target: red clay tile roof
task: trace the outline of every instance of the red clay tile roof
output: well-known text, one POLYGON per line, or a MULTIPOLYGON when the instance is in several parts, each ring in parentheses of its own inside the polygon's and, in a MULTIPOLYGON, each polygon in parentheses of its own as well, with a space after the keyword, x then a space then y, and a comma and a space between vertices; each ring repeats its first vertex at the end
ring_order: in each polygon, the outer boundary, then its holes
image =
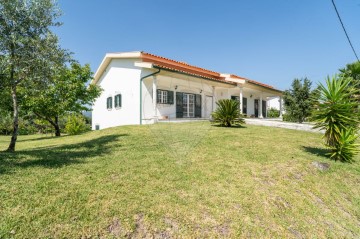
POLYGON ((168 70, 172 71, 181 72, 179 73, 184 73, 195 76, 211 80, 233 85, 236 85, 236 83, 233 83, 225 80, 221 78, 208 77, 200 74, 197 74, 182 70, 181 70, 174 68, 169 67, 159 64, 154 64, 155 67, 157 67, 168 70))
MULTIPOLYGON (((221 74, 217 72, 209 70, 199 67, 188 64, 184 62, 177 61, 167 58, 148 53, 144 52, 141 52, 141 57, 144 62, 151 62, 159 67, 164 68, 170 70, 186 73, 196 76, 198 76, 206 78, 224 83, 231 83, 225 80, 225 78, 220 76, 221 74)), ((235 78, 246 80, 246 82, 263 87, 273 90, 281 92, 281 91, 276 89, 272 86, 259 82, 242 77, 230 73, 230 77, 235 78)))

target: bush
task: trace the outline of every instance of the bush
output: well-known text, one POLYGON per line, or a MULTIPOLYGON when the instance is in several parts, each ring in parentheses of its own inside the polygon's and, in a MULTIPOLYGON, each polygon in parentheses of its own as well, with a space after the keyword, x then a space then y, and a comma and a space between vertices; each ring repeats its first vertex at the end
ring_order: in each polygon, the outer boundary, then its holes
POLYGON ((217 107, 217 109, 212 113, 212 117, 215 123, 218 123, 222 126, 230 127, 233 125, 237 125, 244 124, 245 122, 243 118, 241 116, 239 106, 239 102, 235 100, 227 99, 222 99, 217 102, 216 101, 217 107))
POLYGON ((90 130, 89 124, 88 126, 86 123, 86 122, 85 118, 81 115, 75 114, 73 114, 69 116, 65 125, 65 132, 71 135, 77 135, 90 130))
POLYGON ((7 135, 11 133, 12 131, 13 124, 13 120, 11 114, 11 113, 0 112, 0 134, 4 134, 7 135))
POLYGON ((270 108, 267 113, 267 117, 270 118, 276 118, 280 117, 280 111, 275 108, 270 108))
POLYGON ((297 119, 295 118, 291 115, 287 113, 285 113, 284 115, 283 113, 282 119, 283 121, 290 122, 297 122, 297 119))

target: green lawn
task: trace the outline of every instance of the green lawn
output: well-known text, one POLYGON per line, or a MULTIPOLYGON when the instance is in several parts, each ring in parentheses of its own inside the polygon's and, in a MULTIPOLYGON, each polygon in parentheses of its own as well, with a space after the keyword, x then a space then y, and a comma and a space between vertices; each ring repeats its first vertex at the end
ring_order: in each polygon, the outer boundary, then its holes
MULTIPOLYGON (((127 238, 152 237, 158 238, 221 237, 342 238, 360 238, 360 157, 352 164, 331 161, 325 157, 320 134, 275 128, 247 125, 243 128, 223 128, 210 126, 208 122, 165 124, 120 127, 87 133, 79 136, 66 136, 59 138, 35 136, 19 136, 16 154, 0 153, 0 238, 127 238), (312 166, 313 161, 330 163, 330 169, 323 172, 312 166)), ((9 141, 9 137, 0 136, 0 148, 5 149, 9 141)))

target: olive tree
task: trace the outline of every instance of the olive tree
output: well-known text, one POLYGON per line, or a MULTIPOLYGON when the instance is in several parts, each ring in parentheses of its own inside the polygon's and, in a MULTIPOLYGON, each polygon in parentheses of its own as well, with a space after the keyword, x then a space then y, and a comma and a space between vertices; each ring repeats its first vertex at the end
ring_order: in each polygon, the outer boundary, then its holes
POLYGON ((59 47, 57 38, 52 32, 50 28, 61 25, 56 20, 60 13, 54 1, 50 0, 0 0, 0 89, 8 89, 11 95, 13 111, 13 127, 11 140, 7 151, 15 151, 19 124, 19 109, 18 92, 20 88, 31 90, 30 86, 36 82, 47 81, 46 75, 50 75, 55 65, 59 64, 63 64, 66 57, 66 52, 59 47))

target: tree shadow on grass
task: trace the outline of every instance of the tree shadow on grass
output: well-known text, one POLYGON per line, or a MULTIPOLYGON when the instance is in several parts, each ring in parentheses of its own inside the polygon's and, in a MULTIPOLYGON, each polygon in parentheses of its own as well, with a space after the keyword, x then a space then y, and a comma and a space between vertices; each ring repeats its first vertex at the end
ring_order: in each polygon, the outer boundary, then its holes
POLYGON ((223 126, 218 124, 213 124, 210 126, 216 127, 228 129, 237 128, 248 128, 246 126, 242 125, 234 125, 230 127, 223 126))
POLYGON ((21 137, 18 138, 18 142, 26 142, 39 141, 51 139, 60 139, 70 136, 68 135, 61 135, 60 137, 52 136, 45 136, 37 138, 26 139, 22 139, 21 137))
POLYGON ((311 147, 306 146, 302 146, 302 147, 304 151, 315 155, 318 156, 326 158, 329 158, 326 154, 330 152, 331 151, 325 148, 311 147))
POLYGON ((16 168, 40 167, 49 168, 57 168, 73 164, 85 163, 88 158, 96 157, 106 155, 116 148, 121 146, 117 141, 122 137, 129 136, 126 134, 118 134, 116 135, 109 135, 103 136, 83 142, 58 146, 52 146, 39 148, 35 148, 30 150, 21 150, 14 153, 0 152, 0 174, 10 172, 16 168))

